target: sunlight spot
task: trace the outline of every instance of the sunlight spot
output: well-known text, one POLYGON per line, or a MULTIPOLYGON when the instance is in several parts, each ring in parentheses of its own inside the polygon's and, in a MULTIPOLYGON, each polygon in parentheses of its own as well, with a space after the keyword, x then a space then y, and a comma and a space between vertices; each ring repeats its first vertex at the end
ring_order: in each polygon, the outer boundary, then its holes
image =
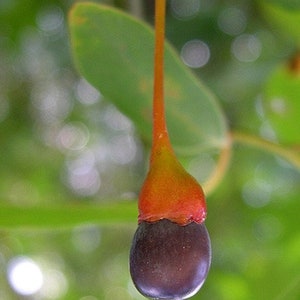
POLYGON ((78 150, 82 149, 87 145, 89 138, 89 131, 87 127, 83 124, 81 123, 75 123, 73 124, 67 124, 62 127, 57 136, 57 143, 59 148, 69 150, 78 150))
POLYGON ((101 180, 99 172, 96 167, 95 162, 95 158, 92 152, 86 151, 77 158, 73 160, 67 161, 67 177, 66 179, 69 186, 76 194, 83 196, 90 196, 95 195, 98 191, 101 184, 101 180))
POLYGON ((37 112, 37 116, 43 123, 47 124, 51 124, 59 122, 63 120, 68 116, 72 109, 72 102, 69 97, 67 90, 64 88, 59 86, 54 82, 49 82, 48 84, 40 85, 32 90, 32 101, 33 105, 37 112))
POLYGON ((99 228, 100 227, 92 226, 78 226, 73 229, 72 234, 72 242, 76 249, 81 252, 83 253, 87 253, 92 252, 97 249, 100 244, 101 240, 101 232, 99 228))
POLYGON ((76 94, 78 99, 82 104, 87 105, 91 105, 96 103, 101 99, 101 95, 100 92, 96 89, 84 79, 80 79, 76 86, 76 94))
POLYGON ((260 208, 265 206, 269 203, 271 199, 272 187, 271 185, 265 182, 261 181, 256 181, 252 180, 254 181, 248 181, 244 186, 242 190, 243 199, 246 204, 254 208, 260 208))
POLYGON ((271 100, 270 105, 273 112, 280 115, 284 115, 285 114, 287 110, 286 101, 282 98, 275 98, 271 100))
POLYGON ((111 128, 115 130, 122 130, 131 131, 133 127, 132 124, 132 122, 123 114, 113 106, 111 106, 111 105, 107 107, 104 113, 104 120, 107 125, 111 128))
POLYGON ((183 61, 186 65, 192 68, 199 68, 205 66, 208 62, 210 58, 210 50, 207 44, 200 40, 194 39, 196 40, 191 40, 184 44, 184 45, 181 50, 180 54, 183 61))
POLYGON ((68 284, 67 280, 65 276, 61 271, 54 269, 49 269, 44 272, 44 284, 41 290, 41 295, 48 299, 59 299, 63 297, 66 293, 68 289, 68 284))
POLYGON ((21 256, 11 259, 8 265, 8 279, 11 286, 18 294, 26 296, 34 294, 38 292, 41 288, 43 284, 44 280, 42 272, 38 264, 28 257, 21 256))
POLYGON ((258 59, 261 53, 261 49, 262 47, 261 42, 257 36, 250 34, 242 34, 235 38, 232 44, 231 50, 235 58, 242 62, 253 62, 258 59))
POLYGON ((69 182, 71 187, 76 194, 83 196, 91 196, 96 194, 100 188, 101 182, 100 178, 99 173, 96 169, 87 167, 80 167, 82 168, 72 169, 70 174, 69 175, 69 182))
POLYGON ((200 8, 200 0, 171 0, 170 7, 171 7, 171 11, 174 15, 176 18, 183 19, 191 18, 195 16, 199 12, 200 8))
POLYGON ((126 164, 131 162, 135 159, 138 149, 133 137, 129 135, 123 135, 121 136, 116 136, 112 138, 110 145, 111 152, 110 153, 111 157, 113 161, 119 164, 126 164))
POLYGON ((219 16, 218 21, 218 25, 221 30, 225 33, 233 36, 241 34, 245 29, 247 24, 247 20, 245 15, 243 11, 240 9, 236 7, 232 7, 230 8, 224 9, 219 16))
POLYGON ((54 6, 48 6, 41 9, 38 13, 36 18, 36 22, 38 26, 39 29, 43 32, 48 35, 53 35, 57 34, 61 31, 62 31, 64 20, 64 16, 63 12, 60 7, 56 6, 52 5, 54 6))

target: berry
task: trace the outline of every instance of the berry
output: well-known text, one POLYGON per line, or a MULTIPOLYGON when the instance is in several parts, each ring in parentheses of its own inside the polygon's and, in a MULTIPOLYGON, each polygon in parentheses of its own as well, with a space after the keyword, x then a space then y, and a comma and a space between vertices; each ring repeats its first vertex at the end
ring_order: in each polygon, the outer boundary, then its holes
POLYGON ((207 276, 210 267, 211 259, 211 250, 210 239, 204 223, 199 224, 194 222, 184 226, 172 222, 166 219, 163 219, 153 223, 143 221, 139 225, 135 234, 132 245, 130 255, 130 270, 133 281, 140 293, 147 297, 159 299, 185 299, 195 294, 203 284, 207 276))

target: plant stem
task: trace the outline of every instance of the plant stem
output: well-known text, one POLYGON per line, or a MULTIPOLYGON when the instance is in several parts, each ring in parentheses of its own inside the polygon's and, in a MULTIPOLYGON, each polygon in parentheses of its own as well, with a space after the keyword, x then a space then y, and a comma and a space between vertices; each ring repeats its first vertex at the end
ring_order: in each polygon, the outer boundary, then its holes
POLYGON ((231 137, 228 138, 228 143, 221 151, 216 167, 206 182, 203 183, 203 188, 205 192, 206 195, 208 195, 215 190, 215 189, 220 183, 223 179, 229 166, 231 160, 232 150, 231 137))
POLYGON ((156 0, 155 5, 155 42, 154 65, 154 80, 153 103, 153 138, 152 155, 158 147, 165 146, 171 147, 170 145, 165 116, 164 97, 164 50, 165 28, 165 20, 166 0, 156 0))
POLYGON ((300 169, 300 157, 299 152, 289 149, 286 148, 281 145, 270 142, 259 137, 246 134, 238 132, 232 132, 232 136, 233 142, 235 142, 243 144, 252 146, 280 156, 288 161, 298 169, 300 169))

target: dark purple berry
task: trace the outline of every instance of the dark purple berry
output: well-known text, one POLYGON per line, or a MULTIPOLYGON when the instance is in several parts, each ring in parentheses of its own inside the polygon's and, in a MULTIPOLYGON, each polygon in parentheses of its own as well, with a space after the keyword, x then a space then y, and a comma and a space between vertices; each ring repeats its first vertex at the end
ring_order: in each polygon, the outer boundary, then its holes
POLYGON ((136 287, 144 296, 159 299, 184 299, 192 296, 200 289, 206 278, 210 267, 211 259, 211 250, 210 239, 204 223, 198 224, 194 222, 184 226, 179 225, 166 219, 153 223, 141 222, 138 227, 133 240, 130 255, 130 270, 132 279, 136 287))

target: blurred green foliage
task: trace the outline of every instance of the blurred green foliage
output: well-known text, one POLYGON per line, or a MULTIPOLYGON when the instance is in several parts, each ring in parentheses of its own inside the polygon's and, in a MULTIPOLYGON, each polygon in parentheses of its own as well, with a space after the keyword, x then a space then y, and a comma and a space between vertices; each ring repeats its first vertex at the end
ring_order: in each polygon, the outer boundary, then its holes
MULTIPOLYGON (((149 141, 140 133, 141 123, 129 113, 127 117, 114 106, 115 100, 101 91, 101 80, 97 90, 78 74, 74 67, 67 16, 74 1, 21 1, 5 0, 0 2, 0 216, 0 299, 78 299, 82 300, 113 299, 144 299, 134 289, 128 273, 128 254, 132 237, 136 227, 136 214, 135 201, 146 170, 149 141), (35 287, 29 279, 26 290, 22 284, 26 278, 37 278, 35 287), (27 262, 26 276, 20 271, 21 263, 27 262)), ((221 182, 217 181, 208 197, 208 216, 206 224, 211 236, 213 251, 213 263, 207 282, 193 299, 273 299, 299 299, 300 269, 299 201, 300 189, 299 154, 299 94, 300 78, 299 55, 299 1, 211 1, 173 0, 168 3, 167 38, 193 72, 216 96, 232 136, 231 159, 221 182), (193 55, 184 54, 190 41, 197 41, 196 45, 204 45, 194 56, 198 65, 197 54, 202 49, 209 57, 201 67, 193 66, 193 55)), ((206 181, 217 167, 219 153, 208 149, 192 157, 179 156, 187 168, 200 182, 206 181)), ((94 1, 117 7, 152 25, 153 19, 153 1, 129 1, 94 1)), ((113 68, 106 57, 94 62, 97 68, 113 68)), ((108 30, 106 43, 108 48, 116 42, 108 30)), ((125 102, 123 112, 128 108, 134 113, 130 102, 125 102)), ((107 78, 114 89, 118 89, 113 78, 107 78)), ((129 46, 142 48, 142 44, 129 46)))

